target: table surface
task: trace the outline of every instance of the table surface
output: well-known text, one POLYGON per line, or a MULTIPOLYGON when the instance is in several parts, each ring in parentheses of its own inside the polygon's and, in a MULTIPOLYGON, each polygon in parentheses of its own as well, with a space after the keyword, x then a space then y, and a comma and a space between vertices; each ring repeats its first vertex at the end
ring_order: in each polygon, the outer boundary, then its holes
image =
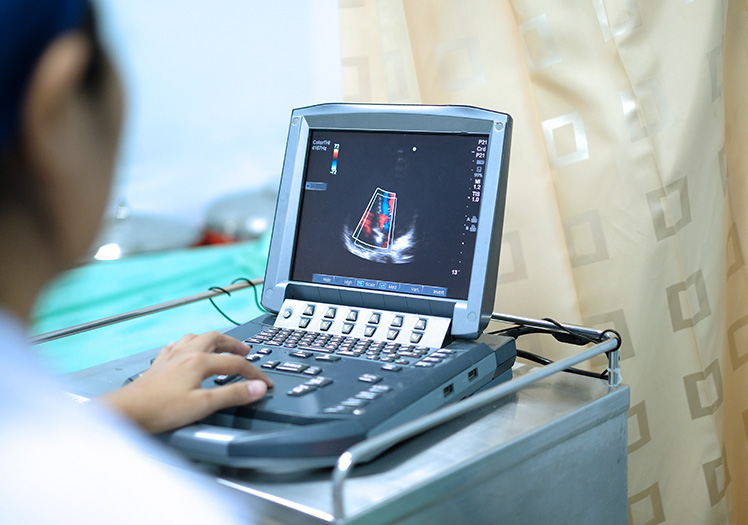
MULTIPOLYGON (((364 523, 385 514, 413 512, 426 501, 450 498, 463 484, 491 478, 552 448, 563 449, 563 443, 588 432, 582 450, 563 450, 566 454, 594 456, 594 448, 613 447, 611 464, 602 469, 596 464, 585 467, 596 472, 591 477, 584 473, 583 482, 602 475, 597 471, 606 470, 616 481, 616 488, 608 492, 626 494, 626 412, 629 406, 629 388, 625 384, 611 389, 606 381, 565 373, 559 373, 540 380, 501 400, 465 415, 398 445, 366 464, 356 466, 346 482, 343 499, 347 518, 364 523), (594 433, 594 428, 616 418, 617 436, 602 438, 594 433)), ((332 469, 275 472, 245 469, 233 469, 202 465, 222 483, 242 493, 252 514, 267 522, 328 523, 333 521, 332 469)), ((67 381, 76 387, 70 390, 90 398, 119 387, 124 379, 142 370, 157 350, 150 350, 66 375, 67 381)), ((532 372, 538 366, 519 359, 512 369, 515 378, 532 372)), ((608 456, 597 453, 597 461, 607 461, 608 456)), ((535 483, 531 476, 539 474, 529 472, 529 483, 535 483)))
MULTIPOLYGON (((462 481, 459 472, 469 471, 473 478, 496 475, 496 461, 482 471, 486 457, 499 455, 505 468, 518 463, 543 449, 590 429, 602 421, 623 415, 624 426, 629 402, 629 388, 624 385, 612 389, 603 381, 561 372, 521 390, 509 398, 466 415, 397 446, 368 464, 357 466, 345 485, 344 502, 347 517, 371 515, 378 510, 428 486, 431 498, 439 497, 440 491, 446 495, 462 481), (543 431, 556 424, 553 431, 543 431)), ((263 511, 269 517, 289 516, 281 510, 292 509, 301 521, 333 521, 331 470, 325 469, 293 473, 278 473, 224 469, 216 473, 224 483, 246 494, 255 507, 260 499, 268 503, 263 511)), ((513 370, 515 377, 528 373, 536 366, 518 361, 513 370)), ((625 480, 625 460, 621 466, 625 480)))

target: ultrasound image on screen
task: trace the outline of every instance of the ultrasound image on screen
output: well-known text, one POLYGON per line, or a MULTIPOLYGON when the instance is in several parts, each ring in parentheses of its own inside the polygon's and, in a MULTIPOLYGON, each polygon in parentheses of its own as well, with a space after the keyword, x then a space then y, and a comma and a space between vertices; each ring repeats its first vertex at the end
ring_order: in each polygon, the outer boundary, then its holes
POLYGON ((291 280, 374 290, 391 291, 431 297, 467 299, 479 214, 487 136, 470 134, 371 132, 327 130, 311 130, 291 280))

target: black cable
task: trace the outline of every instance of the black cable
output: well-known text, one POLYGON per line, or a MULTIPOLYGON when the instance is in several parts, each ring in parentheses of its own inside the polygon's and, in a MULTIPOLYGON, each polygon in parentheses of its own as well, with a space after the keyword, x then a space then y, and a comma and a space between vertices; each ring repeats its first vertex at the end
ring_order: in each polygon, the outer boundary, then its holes
MULTIPOLYGON (((515 340, 522 336, 535 333, 551 335, 559 342, 581 346, 591 343, 599 343, 604 339, 606 334, 612 334, 617 341, 617 347, 611 351, 619 350, 621 343, 621 337, 619 333, 614 330, 609 329, 602 332, 602 337, 597 339, 563 325, 554 319, 548 318, 541 319, 552 324, 562 332, 556 332, 547 328, 524 325, 519 325, 489 333, 492 335, 498 334, 514 338, 515 340)), ((543 365, 548 365, 554 362, 549 359, 527 351, 517 350, 517 356, 543 365)), ((570 373, 590 377, 607 380, 608 378, 608 371, 607 369, 601 373, 593 372, 572 367, 564 370, 570 373)))
MULTIPOLYGON (((229 321, 238 327, 241 323, 238 323, 232 319, 219 308, 214 301, 212 297, 209 297, 209 301, 220 314, 229 321)), ((215 286, 208 289, 211 291, 220 291, 224 293, 230 297, 232 295, 228 291, 220 287, 215 286)))
MULTIPOLYGON (((574 374, 600 379, 608 380, 608 373, 607 369, 601 373, 594 372, 576 368, 574 367, 570 367, 564 370, 564 371, 574 374)), ((517 349, 517 356, 539 364, 546 365, 552 364, 554 361, 551 360, 533 353, 517 349)))

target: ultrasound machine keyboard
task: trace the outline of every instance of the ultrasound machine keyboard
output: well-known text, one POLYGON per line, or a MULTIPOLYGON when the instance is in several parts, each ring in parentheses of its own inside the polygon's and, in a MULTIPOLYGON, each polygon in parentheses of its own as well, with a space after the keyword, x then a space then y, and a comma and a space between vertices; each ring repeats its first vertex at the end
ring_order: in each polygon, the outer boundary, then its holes
MULTIPOLYGON (((325 365, 338 362, 347 357, 379 363, 377 373, 367 372, 359 375, 356 380, 372 386, 337 404, 320 408, 322 414, 360 414, 360 409, 393 388, 381 383, 387 374, 396 374, 406 368, 429 369, 456 356, 454 349, 413 344, 422 341, 443 341, 449 326, 448 320, 437 317, 292 300, 286 300, 274 325, 243 340, 251 350, 245 358, 266 372, 284 372, 305 379, 285 392, 289 397, 300 397, 332 384, 334 380, 321 374, 325 365), (307 330, 308 326, 313 326, 322 331, 307 330)), ((222 385, 241 379, 238 375, 218 375, 213 380, 215 384, 222 385)))

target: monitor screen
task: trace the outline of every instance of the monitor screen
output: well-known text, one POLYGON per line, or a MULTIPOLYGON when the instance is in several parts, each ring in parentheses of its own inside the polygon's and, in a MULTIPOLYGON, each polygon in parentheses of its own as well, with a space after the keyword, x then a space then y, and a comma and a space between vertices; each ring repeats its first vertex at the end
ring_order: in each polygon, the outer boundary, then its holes
POLYGON ((386 291, 432 298, 467 299, 476 240, 489 135, 476 133, 403 132, 312 129, 309 135, 301 201, 291 272, 292 281, 325 284, 356 289, 386 291))

